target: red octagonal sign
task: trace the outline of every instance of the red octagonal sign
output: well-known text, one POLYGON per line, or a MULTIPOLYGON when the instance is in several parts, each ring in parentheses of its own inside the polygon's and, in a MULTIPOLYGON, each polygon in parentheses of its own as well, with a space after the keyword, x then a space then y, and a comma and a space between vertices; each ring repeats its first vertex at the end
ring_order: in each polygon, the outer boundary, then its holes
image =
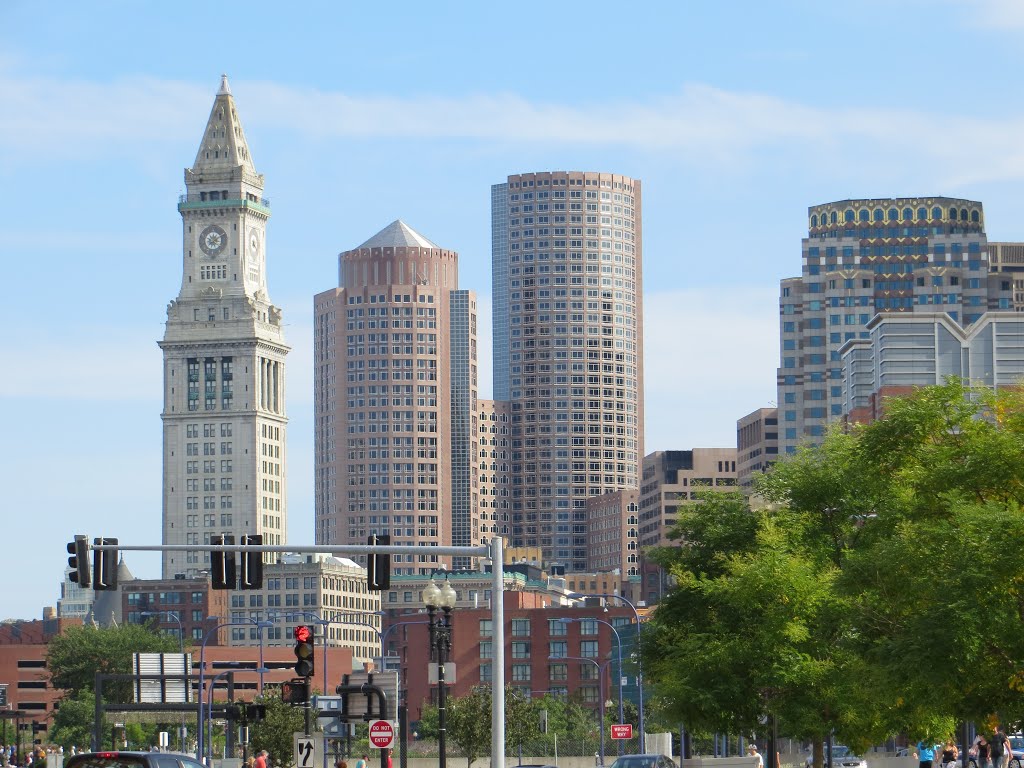
POLYGON ((375 748, 384 749, 392 747, 395 740, 396 732, 395 726, 391 721, 385 720, 375 720, 370 722, 369 727, 369 742, 371 747, 375 748))

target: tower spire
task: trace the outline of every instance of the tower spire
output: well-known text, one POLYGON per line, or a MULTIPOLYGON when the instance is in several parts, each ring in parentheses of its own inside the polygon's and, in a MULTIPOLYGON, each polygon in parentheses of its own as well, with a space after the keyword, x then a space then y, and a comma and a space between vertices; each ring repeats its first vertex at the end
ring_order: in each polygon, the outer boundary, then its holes
POLYGON ((255 175, 256 171, 254 167, 226 74, 224 74, 211 111, 199 150, 191 171, 196 175, 230 171, 240 168, 244 171, 255 175))

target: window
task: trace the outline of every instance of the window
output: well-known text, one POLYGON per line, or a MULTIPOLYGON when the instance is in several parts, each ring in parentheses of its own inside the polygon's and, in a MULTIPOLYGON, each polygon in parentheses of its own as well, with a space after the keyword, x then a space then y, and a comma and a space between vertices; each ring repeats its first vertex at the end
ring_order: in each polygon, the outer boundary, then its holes
POLYGON ((480 658, 493 658, 493 645, 492 641, 482 641, 479 643, 480 653, 480 658))
POLYGON ((493 628, 492 620, 488 619, 482 619, 479 621, 480 637, 491 637, 493 634, 493 628))
POLYGON ((530 636, 530 624, 529 619, 511 619, 511 632, 512 636, 530 636))
POLYGON ((566 641, 549 641, 549 656, 554 657, 564 657, 568 655, 568 645, 566 641))
POLYGON ((567 634, 567 625, 559 619, 548 619, 548 634, 551 636, 563 636, 567 634))
POLYGON ((529 664, 512 664, 512 680, 515 682, 528 682, 531 678, 531 668, 529 664))
POLYGON ((598 641, 580 641, 580 656, 587 658, 596 658, 598 655, 598 641))
POLYGON ((530 658, 530 642, 512 642, 511 646, 512 654, 512 658, 517 659, 530 658))

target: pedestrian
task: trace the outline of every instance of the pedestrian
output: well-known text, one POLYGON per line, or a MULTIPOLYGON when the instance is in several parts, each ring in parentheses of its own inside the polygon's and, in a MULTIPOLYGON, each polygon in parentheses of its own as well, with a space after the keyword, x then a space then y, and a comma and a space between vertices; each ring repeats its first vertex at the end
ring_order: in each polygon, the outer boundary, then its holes
POLYGON ((369 768, 369 760, 368 755, 364 754, 357 760, 355 764, 355 768, 369 768))
POLYGON ((764 762, 762 757, 757 750, 757 744, 749 744, 747 748, 747 756, 750 757, 756 758, 756 768, 764 768, 764 762))
POLYGON ((344 759, 340 758, 336 761, 335 767, 336 765, 336 768, 347 768, 347 763, 344 759))
POLYGON ((261 750, 257 755, 254 762, 254 768, 269 768, 268 761, 268 752, 265 750, 261 750))
POLYGON ((987 738, 980 732, 976 737, 971 750, 976 758, 978 768, 987 768, 990 761, 990 752, 991 748, 987 738))
POLYGON ((937 745, 931 744, 926 744, 923 740, 918 742, 917 749, 919 764, 919 768, 933 768, 933 764, 937 745))
POLYGON ((941 764, 944 768, 951 767, 958 760, 958 749, 954 741, 951 739, 947 739, 943 747, 941 757, 941 764))
POLYGON ((993 768, 1007 768, 1012 750, 1009 740, 1005 733, 1003 732, 1002 727, 997 725, 993 734, 989 740, 991 757, 993 768))

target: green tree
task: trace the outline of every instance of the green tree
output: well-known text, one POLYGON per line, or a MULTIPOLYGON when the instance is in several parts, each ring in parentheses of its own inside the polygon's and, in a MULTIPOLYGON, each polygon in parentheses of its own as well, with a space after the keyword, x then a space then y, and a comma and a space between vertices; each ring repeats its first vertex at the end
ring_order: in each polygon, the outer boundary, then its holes
MULTIPOLYGON (((254 701, 266 705, 266 715, 263 721, 250 725, 250 753, 255 754, 262 750, 267 750, 271 758, 271 764, 275 766, 288 766, 293 765, 294 733, 304 730, 304 713, 302 708, 291 706, 281 700, 279 687, 267 685, 263 697, 257 697, 254 701)), ((315 710, 311 715, 311 722, 315 724, 318 720, 315 710)))
POLYGON ((489 688, 477 687, 469 695, 448 700, 446 719, 447 734, 467 758, 467 768, 477 759, 489 753, 491 741, 491 693, 489 688))
POLYGON ((518 689, 511 685, 506 685, 504 698, 505 706, 505 735, 507 747, 520 750, 538 734, 539 726, 539 707, 531 698, 518 689))
MULTIPOLYGON (((46 661, 52 686, 73 694, 83 690, 93 690, 97 673, 112 674, 116 673, 129 674, 132 670, 132 654, 143 652, 178 652, 178 643, 176 639, 157 634, 142 626, 131 624, 116 627, 100 628, 89 626, 71 627, 52 639, 49 644, 46 661)), ((130 690, 130 685, 116 687, 122 697, 130 690)))
POLYGON ((72 746, 83 747, 90 744, 94 720, 95 702, 92 690, 83 689, 73 694, 66 694, 61 700, 60 707, 55 710, 53 718, 53 726, 49 733, 49 740, 64 747, 67 754, 72 746))
MULTIPOLYGON (((663 600, 644 634, 645 673, 654 686, 667 719, 686 722, 691 729, 739 733, 755 731, 765 713, 772 712, 785 724, 785 733, 798 738, 815 738, 833 728, 844 732, 840 709, 848 661, 838 641, 848 629, 843 602, 834 589, 837 570, 825 552, 809 557, 804 543, 813 537, 804 530, 808 523, 798 515, 752 511, 740 495, 707 496, 681 509, 674 535, 683 540, 679 548, 658 550, 650 555, 676 578, 676 588, 663 600)), ((859 722, 849 735, 857 735, 863 725, 859 722)))
POLYGON ((877 713, 883 727, 919 734, 945 735, 952 720, 982 721, 997 711, 1005 722, 1023 718, 1024 641, 1019 630, 1024 614, 1024 572, 1018 552, 1023 543, 1021 505, 1024 494, 1024 399, 1019 391, 972 389, 953 379, 943 385, 923 388, 906 397, 885 400, 885 417, 848 434, 832 433, 821 446, 777 465, 761 484, 764 494, 833 533, 835 561, 842 564, 836 588, 849 598, 853 627, 846 646, 857 655, 882 709, 877 713))

